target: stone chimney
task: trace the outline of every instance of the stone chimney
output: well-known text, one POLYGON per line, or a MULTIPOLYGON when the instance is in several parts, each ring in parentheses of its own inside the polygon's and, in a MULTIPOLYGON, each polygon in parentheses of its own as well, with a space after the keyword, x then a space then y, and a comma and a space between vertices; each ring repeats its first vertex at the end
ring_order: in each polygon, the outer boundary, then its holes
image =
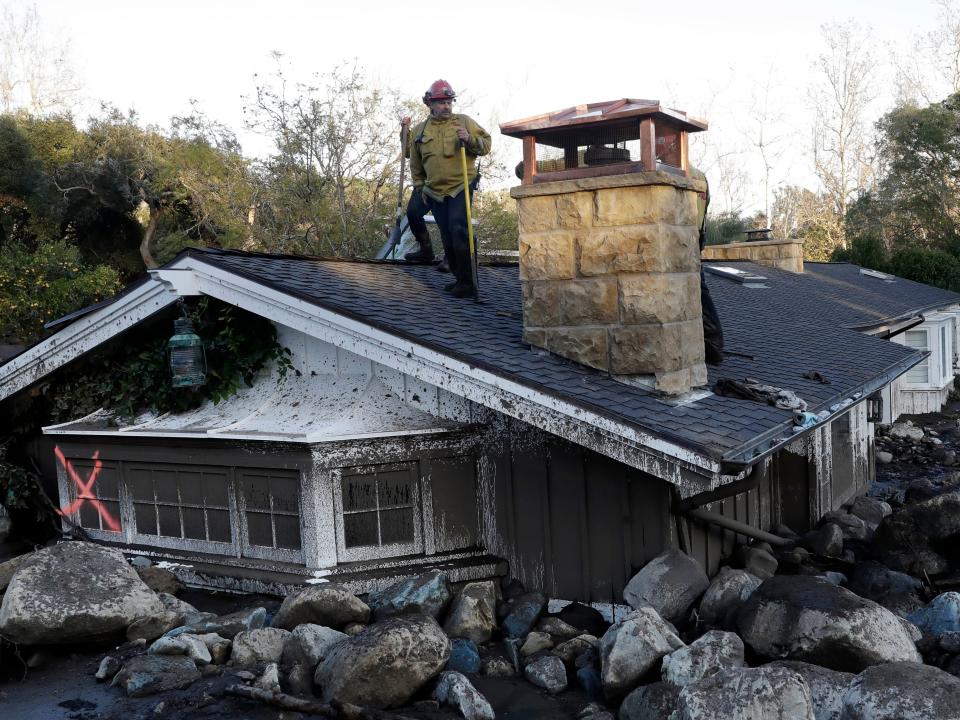
MULTIPOLYGON (((686 133, 676 133, 670 145, 670 123, 655 127, 651 115, 661 121, 649 101, 627 101, 645 109, 636 123, 637 114, 630 115, 638 147, 631 147, 632 140, 581 133, 575 141, 551 138, 564 145, 565 161, 538 158, 536 144, 525 137, 525 184, 510 190, 518 204, 520 271, 523 296, 524 339, 531 344, 634 383, 641 383, 674 395, 706 383, 699 275, 698 193, 706 191, 704 181, 690 177, 686 163, 686 133), (616 162, 582 167, 584 155, 600 156, 604 145, 616 162), (675 166, 661 158, 678 144, 683 145, 675 166), (644 131, 651 147, 656 137, 656 152, 642 145, 644 131), (640 163, 627 159, 642 155, 640 163), (537 168, 552 168, 538 174, 537 168)), ((512 128, 513 123, 501 127, 507 135, 512 128)))

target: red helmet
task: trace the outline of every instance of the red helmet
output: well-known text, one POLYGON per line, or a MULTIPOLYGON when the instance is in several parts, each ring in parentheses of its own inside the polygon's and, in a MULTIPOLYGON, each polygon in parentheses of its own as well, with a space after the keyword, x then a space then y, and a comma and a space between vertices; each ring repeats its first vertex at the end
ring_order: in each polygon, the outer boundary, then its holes
POLYGON ((427 104, 433 100, 455 99, 456 93, 447 81, 440 79, 432 83, 429 88, 425 93, 423 97, 423 102, 427 104))

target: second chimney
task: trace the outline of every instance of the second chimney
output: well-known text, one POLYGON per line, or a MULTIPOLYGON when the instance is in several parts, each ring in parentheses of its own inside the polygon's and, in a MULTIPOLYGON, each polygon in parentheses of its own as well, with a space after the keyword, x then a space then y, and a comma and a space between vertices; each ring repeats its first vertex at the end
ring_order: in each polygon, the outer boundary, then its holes
POLYGON ((500 126, 504 134, 524 137, 524 184, 510 191, 518 203, 520 238, 520 272, 523 294, 524 339, 529 343, 632 382, 640 382, 670 394, 680 394, 706 382, 700 289, 698 195, 707 189, 702 181, 690 177, 686 154, 686 132, 706 126, 648 100, 625 100, 577 107, 500 126))

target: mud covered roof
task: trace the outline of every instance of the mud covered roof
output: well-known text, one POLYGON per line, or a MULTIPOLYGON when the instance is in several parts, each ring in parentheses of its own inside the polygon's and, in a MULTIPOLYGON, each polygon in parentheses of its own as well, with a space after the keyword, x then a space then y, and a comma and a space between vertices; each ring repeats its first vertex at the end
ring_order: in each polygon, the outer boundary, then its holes
MULTIPOLYGON (((188 256, 396 336, 401 337, 559 399, 728 462, 744 462, 761 455, 792 434, 793 412, 760 403, 712 394, 679 403, 526 344, 522 338, 521 290, 517 265, 485 266, 478 271, 483 303, 456 299, 441 290, 450 278, 430 266, 321 259, 214 250, 188 250, 188 256)), ((838 405, 863 398, 923 358, 923 354, 844 326, 853 323, 844 311, 844 295, 832 280, 813 273, 800 275, 747 263, 736 263, 736 267, 766 278, 764 283, 743 283, 708 273, 707 282, 717 306, 731 355, 720 366, 708 367, 710 386, 722 378, 750 378, 795 391, 813 412, 837 411, 838 405), (829 385, 802 377, 812 371, 829 380, 829 385)))

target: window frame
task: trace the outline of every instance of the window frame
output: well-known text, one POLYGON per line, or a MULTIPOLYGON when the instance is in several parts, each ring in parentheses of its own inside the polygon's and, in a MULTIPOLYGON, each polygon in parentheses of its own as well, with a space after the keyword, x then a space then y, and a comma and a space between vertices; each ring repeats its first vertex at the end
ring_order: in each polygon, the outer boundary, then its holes
POLYGON ((905 347, 913 347, 906 344, 907 333, 924 333, 926 337, 925 350, 928 354, 925 360, 927 367, 928 378, 926 382, 912 382, 907 379, 909 371, 900 377, 901 389, 909 391, 942 390, 953 381, 953 367, 952 348, 954 341, 952 332, 954 320, 952 316, 944 314, 929 315, 924 322, 895 337, 894 340, 905 347), (946 354, 946 363, 944 363, 944 354, 946 354))
MULTIPOLYGON (((264 559, 303 564, 305 535, 303 522, 304 492, 302 479, 299 471, 280 468, 258 468, 236 467, 234 471, 234 480, 233 485, 237 500, 237 512, 236 519, 238 524, 240 555, 246 557, 264 559), (254 474, 287 474, 296 481, 298 506, 296 514, 299 524, 300 550, 251 544, 249 539, 246 500, 242 491, 243 472, 254 474)), ((270 515, 272 523, 273 513, 271 509, 270 515)), ((279 513, 283 515, 290 515, 290 513, 279 513)), ((254 512, 263 512, 256 509, 254 512)))
POLYGON ((337 562, 346 562, 399 557, 424 554, 423 507, 423 500, 426 494, 422 491, 420 474, 417 462, 403 462, 358 466, 346 468, 337 468, 332 471, 333 478, 334 508, 337 552, 337 562), (395 472, 399 470, 407 471, 411 475, 413 495, 412 505, 413 513, 414 538, 412 543, 395 543, 387 545, 367 545, 347 548, 345 544, 344 512, 343 507, 343 478, 371 475, 379 472, 395 472))

